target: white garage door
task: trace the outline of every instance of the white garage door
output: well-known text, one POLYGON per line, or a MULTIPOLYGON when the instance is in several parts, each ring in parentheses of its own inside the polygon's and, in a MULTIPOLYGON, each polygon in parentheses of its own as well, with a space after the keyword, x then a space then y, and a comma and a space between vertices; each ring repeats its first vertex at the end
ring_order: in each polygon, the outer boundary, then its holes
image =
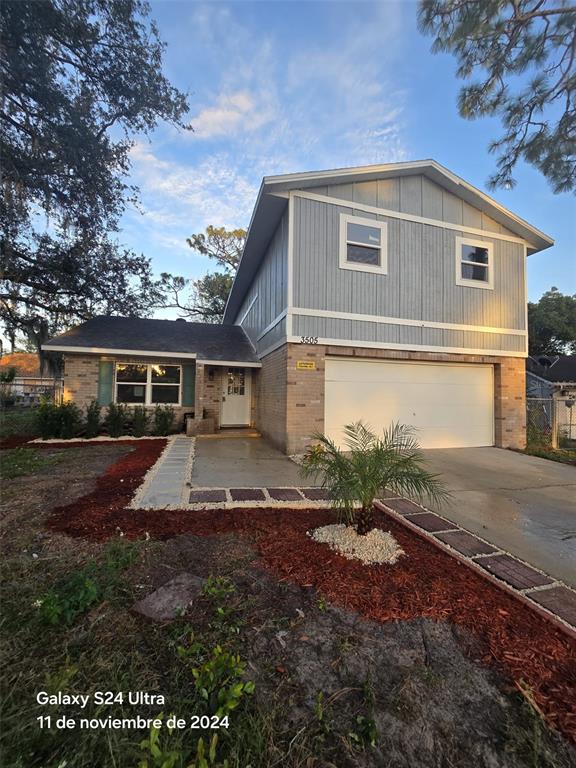
POLYGON ((325 407, 325 432, 343 448, 342 426, 360 420, 368 424, 377 432, 395 422, 415 427, 420 445, 425 448, 436 448, 490 446, 494 444, 493 381, 492 366, 487 365, 369 361, 326 359, 325 407))

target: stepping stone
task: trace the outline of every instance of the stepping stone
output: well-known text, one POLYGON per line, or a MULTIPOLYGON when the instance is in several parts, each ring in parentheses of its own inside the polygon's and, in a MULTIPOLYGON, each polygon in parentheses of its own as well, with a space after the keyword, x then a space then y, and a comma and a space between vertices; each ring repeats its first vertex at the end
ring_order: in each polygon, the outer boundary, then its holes
POLYGON ((420 527, 429 532, 433 532, 444 531, 455 528, 456 526, 444 520, 433 513, 422 513, 424 514, 415 515, 409 518, 410 522, 420 527))
POLYGON ((448 531, 450 532, 437 533, 436 537, 456 550, 467 557, 471 557, 482 554, 490 554, 497 551, 496 548, 484 542, 469 532, 463 531, 448 531))
POLYGON ((193 601, 201 592, 205 579, 183 572, 133 605, 132 610, 154 621, 164 622, 173 620, 182 615, 193 601))
POLYGON ((519 561, 509 555, 504 554, 483 558, 479 558, 475 561, 481 565, 489 572, 506 582, 517 589, 522 590, 545 585, 552 583, 552 579, 519 561))
POLYGON ((546 589, 528 593, 528 596, 533 600, 549 610, 576 628, 576 593, 564 586, 558 586, 546 589))
POLYGON ((192 491, 190 494, 190 503, 198 503, 207 502, 211 503, 218 502, 226 502, 227 499, 225 490, 211 490, 202 490, 192 491))
POLYGON ((300 491, 306 499, 313 500, 330 500, 330 496, 329 492, 325 489, 321 488, 301 488, 300 491))
POLYGON ((261 501, 265 500, 265 495, 262 489, 254 488, 236 488, 234 489, 230 489, 231 498, 235 501, 261 501))
POLYGON ((268 493, 273 499, 281 501, 302 501, 302 496, 299 491, 295 488, 267 488, 268 493))
POLYGON ((406 499, 386 499, 384 502, 386 506, 398 513, 404 515, 418 514, 424 512, 423 508, 412 502, 406 499))

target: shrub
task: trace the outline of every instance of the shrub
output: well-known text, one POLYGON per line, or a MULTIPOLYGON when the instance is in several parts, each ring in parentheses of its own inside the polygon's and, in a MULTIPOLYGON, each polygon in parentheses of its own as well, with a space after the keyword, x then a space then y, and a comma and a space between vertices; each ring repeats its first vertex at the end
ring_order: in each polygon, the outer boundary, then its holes
POLYGON ((56 407, 58 414, 58 437, 66 440, 74 437, 77 433, 82 420, 80 409, 72 402, 66 402, 56 407))
POLYGON ((127 418, 126 406, 110 403, 105 420, 106 426, 109 436, 117 438, 123 435, 125 431, 125 425, 127 418))
POLYGON ((0 371, 0 407, 7 407, 13 405, 15 400, 13 393, 12 385, 16 375, 16 368, 12 367, 0 371))
POLYGON ((421 501, 426 496, 436 503, 447 501, 449 495, 438 476, 430 473, 424 468, 424 460, 411 427, 394 424, 379 437, 360 421, 344 427, 346 450, 342 450, 329 438, 319 433, 312 436, 318 443, 309 449, 304 458, 302 468, 306 477, 322 477, 323 486, 327 488, 334 505, 349 523, 355 522, 358 535, 364 535, 374 527, 373 514, 373 500, 386 490, 421 501))
POLYGON ((88 438, 94 438, 99 434, 100 428, 100 413, 101 407, 97 400, 92 400, 86 408, 86 423, 85 436, 88 438))
POLYGON ((42 401, 37 412, 37 428, 41 438, 46 439, 54 438, 59 436, 59 411, 58 406, 49 401, 42 401))
POLYGON ((132 426, 132 434, 136 437, 142 437, 147 433, 148 423, 148 414, 146 408, 143 406, 135 406, 132 413, 133 417, 132 426))
POLYGON ((157 405, 154 414, 154 434, 158 436, 167 436, 171 432, 174 420, 175 411, 173 407, 168 405, 163 406, 157 405))

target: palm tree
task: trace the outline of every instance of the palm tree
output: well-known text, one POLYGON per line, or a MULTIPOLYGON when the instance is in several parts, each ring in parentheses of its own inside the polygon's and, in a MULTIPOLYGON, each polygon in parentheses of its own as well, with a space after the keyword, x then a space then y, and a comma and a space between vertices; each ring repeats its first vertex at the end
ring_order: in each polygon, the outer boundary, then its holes
POLYGON ((395 424, 384 430, 382 437, 378 437, 369 427, 360 421, 344 427, 346 449, 342 450, 329 438, 319 432, 312 436, 315 442, 305 454, 302 464, 303 474, 309 478, 321 478, 323 487, 328 489, 335 508, 340 512, 348 524, 356 524, 357 534, 364 535, 374 528, 373 501, 386 490, 420 501, 426 498, 437 504, 448 500, 449 494, 437 475, 432 474, 423 467, 424 460, 412 427, 395 424))

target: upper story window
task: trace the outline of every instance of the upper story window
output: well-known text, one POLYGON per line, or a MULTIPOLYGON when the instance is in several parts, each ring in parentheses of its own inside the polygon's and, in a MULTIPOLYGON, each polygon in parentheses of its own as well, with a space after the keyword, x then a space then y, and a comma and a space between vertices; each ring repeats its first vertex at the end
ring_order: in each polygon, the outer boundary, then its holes
POLYGON ((115 367, 116 374, 115 385, 115 402, 136 405, 180 404, 180 393, 181 367, 177 365, 151 364, 131 364, 117 363, 115 367))
POLYGON ((340 235, 339 262, 340 268, 387 274, 387 223, 345 214, 340 214, 340 235))
POLYGON ((492 243, 461 237, 456 237, 456 281, 458 285, 488 289, 493 289, 493 277, 494 273, 493 256, 493 247, 492 243))

